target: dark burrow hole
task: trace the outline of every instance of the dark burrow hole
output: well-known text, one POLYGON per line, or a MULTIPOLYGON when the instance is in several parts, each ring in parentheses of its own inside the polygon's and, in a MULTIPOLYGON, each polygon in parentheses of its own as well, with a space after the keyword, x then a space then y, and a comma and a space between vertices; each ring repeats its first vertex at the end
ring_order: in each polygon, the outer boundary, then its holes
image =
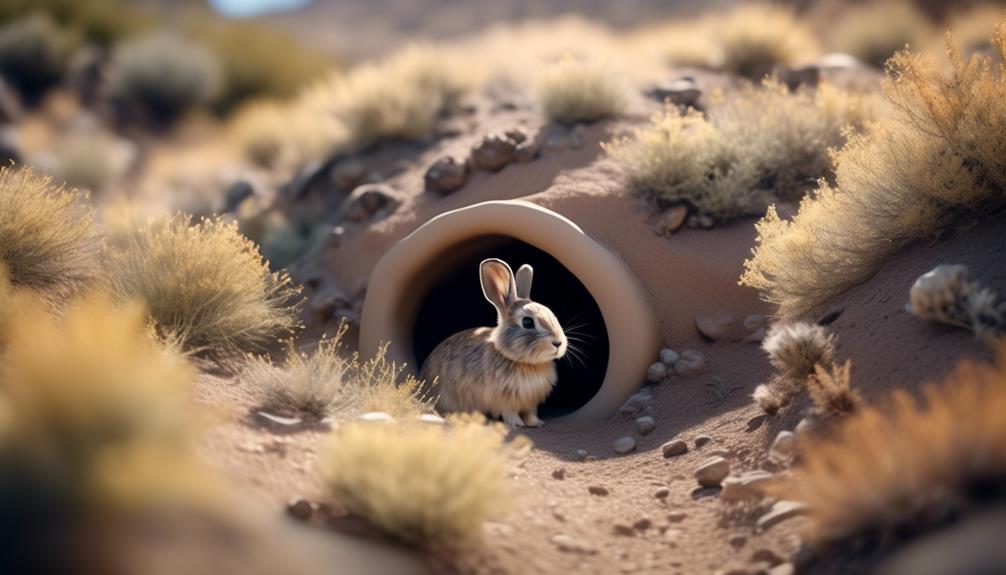
POLYGON ((418 307, 412 335, 415 357, 420 367, 439 343, 456 332, 480 326, 493 326, 497 323, 495 310, 482 294, 479 277, 479 264, 483 259, 493 257, 506 261, 514 271, 525 262, 534 268, 531 299, 549 307, 555 314, 566 331, 570 344, 576 346, 582 362, 570 353, 558 361, 558 383, 538 412, 544 418, 561 416, 580 408, 596 394, 603 382, 608 364, 609 346, 606 326, 597 303, 583 284, 555 258, 538 248, 506 236, 485 236, 467 240, 444 253, 422 271, 414 286, 419 292, 418 307))

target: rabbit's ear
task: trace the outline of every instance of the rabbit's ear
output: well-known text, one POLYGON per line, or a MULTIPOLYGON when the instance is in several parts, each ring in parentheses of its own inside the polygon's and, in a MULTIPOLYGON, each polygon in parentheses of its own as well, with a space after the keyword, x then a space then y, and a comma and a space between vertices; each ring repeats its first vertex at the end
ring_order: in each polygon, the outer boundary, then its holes
POLYGON ((507 305, 517 300, 515 280, 513 273, 508 265, 500 259, 491 258, 482 261, 480 265, 480 277, 482 289, 486 299, 495 306, 500 315, 507 305))
POLYGON ((520 267, 516 273, 516 293, 518 298, 523 299, 529 299, 532 284, 533 274, 533 268, 529 264, 525 264, 520 267))

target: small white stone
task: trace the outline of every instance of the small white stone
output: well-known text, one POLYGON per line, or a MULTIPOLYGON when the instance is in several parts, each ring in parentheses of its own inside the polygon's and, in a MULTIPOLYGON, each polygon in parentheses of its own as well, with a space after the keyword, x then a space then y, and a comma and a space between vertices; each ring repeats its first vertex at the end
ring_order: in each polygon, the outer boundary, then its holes
POLYGON ((686 441, 679 439, 675 439, 665 443, 660 447, 665 458, 675 457, 688 452, 688 447, 686 441))
POLYGON ((724 479, 729 475, 730 469, 730 465, 728 461, 722 457, 717 456, 708 459, 702 463, 696 471, 695 476, 699 484, 704 487, 714 487, 719 486, 724 479))
POLYGON ((694 317, 694 323, 697 329, 702 336, 713 341, 720 341, 729 338, 732 334, 735 323, 735 318, 730 314, 720 313, 722 314, 696 314, 694 317))
POLYGON ((434 414, 422 414, 418 416, 418 422, 439 425, 443 425, 447 423, 447 422, 444 418, 434 414))
POLYGON ((703 353, 693 350, 687 350, 682 352, 679 360, 674 365, 674 370, 676 374, 686 379, 695 377, 706 371, 706 359, 703 353))
POLYGON ((577 449, 576 454, 577 458, 582 461, 587 459, 588 455, 587 451, 583 449, 577 449))
POLYGON ((766 324, 766 319, 763 315, 753 314, 745 317, 743 321, 743 325, 747 333, 751 334, 763 328, 766 324))
POLYGON ((636 419, 636 423, 637 429, 641 435, 645 435, 653 431, 656 426, 654 417, 648 416, 644 416, 636 419))
POLYGON ((770 448, 769 455, 770 460, 781 465, 789 465, 795 457, 796 453, 796 437, 794 433, 790 431, 784 430, 778 433, 770 448))
POLYGON ((663 348, 659 354, 660 361, 666 365, 666 366, 671 367, 676 362, 680 359, 680 355, 675 351, 669 348, 663 348))
POLYGON ((775 477, 766 471, 756 470, 729 476, 722 482, 723 490, 720 495, 721 500, 731 502, 754 500, 760 499, 764 495, 762 489, 775 477))
POLYGON ((624 436, 617 439, 613 442, 613 450, 619 454, 626 454, 636 449, 636 440, 630 436, 624 436))
POLYGON ((359 415, 358 419, 362 421, 371 422, 394 423, 396 420, 390 414, 383 412, 367 412, 359 415))
POLYGON ((661 362, 655 362, 650 365, 647 370, 647 380, 652 383, 659 383, 666 379, 668 375, 668 366, 661 362))
POLYGON ((551 539, 552 543, 559 549, 565 552, 589 554, 595 554, 597 550, 585 543, 580 541, 565 533, 560 533, 555 535, 551 539))
POLYGON ((781 500, 775 503, 772 507, 770 511, 758 519, 756 525, 759 530, 765 530, 789 518, 806 513, 807 508, 805 504, 801 502, 781 500))

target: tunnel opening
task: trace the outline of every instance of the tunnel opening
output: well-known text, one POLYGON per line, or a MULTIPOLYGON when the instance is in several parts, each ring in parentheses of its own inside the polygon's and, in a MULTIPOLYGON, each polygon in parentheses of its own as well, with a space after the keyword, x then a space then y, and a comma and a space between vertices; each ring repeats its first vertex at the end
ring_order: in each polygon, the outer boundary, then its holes
POLYGON ((535 269, 530 299, 551 308, 566 332, 572 351, 557 362, 558 382, 538 412, 542 418, 553 418, 574 412, 593 398, 604 384, 609 358, 609 334, 598 303, 584 284, 552 255, 527 243, 508 236, 488 235, 467 239, 439 255, 411 282, 417 300, 411 336, 413 352, 417 367, 421 366, 439 343, 456 332, 476 327, 496 325, 496 312, 482 294, 479 278, 479 264, 483 259, 493 257, 504 260, 515 270, 525 262, 535 269))

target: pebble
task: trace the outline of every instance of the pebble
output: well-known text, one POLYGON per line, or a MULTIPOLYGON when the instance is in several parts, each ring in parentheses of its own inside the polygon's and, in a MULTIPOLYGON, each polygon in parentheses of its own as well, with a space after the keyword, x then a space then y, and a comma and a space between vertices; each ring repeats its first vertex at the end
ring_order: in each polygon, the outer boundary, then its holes
POLYGON ((379 213, 385 217, 395 211, 400 206, 401 201, 389 186, 382 184, 365 184, 354 189, 346 200, 341 215, 343 219, 353 222, 361 222, 372 219, 379 213))
POLYGON ((554 479, 559 480, 564 480, 566 472, 565 468, 557 468, 551 474, 554 479))
POLYGON ((735 322, 734 316, 730 314, 722 313, 720 314, 696 314, 694 317, 694 323, 699 333, 704 337, 713 341, 721 341, 730 337, 733 333, 735 322))
POLYGON ((609 490, 606 487, 598 485, 592 485, 588 487, 588 492, 593 495, 598 496, 606 496, 609 494, 609 490))
POLYGON ((773 480, 774 476, 766 471, 756 470, 729 476, 723 480, 722 485, 723 489, 720 496, 721 500, 729 502, 740 502, 760 499, 763 495, 764 486, 773 480))
POLYGON ((794 460, 796 453, 796 437, 794 433, 790 431, 784 430, 778 433, 771 446, 769 452, 769 459, 777 464, 787 466, 794 460))
POLYGON ((585 543, 580 541, 565 533, 560 533, 555 535, 551 539, 552 543, 560 550, 566 552, 590 554, 595 554, 597 550, 585 543))
POLYGON ((576 454, 577 458, 582 461, 587 459, 588 455, 587 451, 583 449, 577 449, 576 454))
POLYGON ((783 559, 774 552, 768 549, 759 549, 752 554, 751 560, 755 562, 761 562, 773 567, 783 563, 783 559))
POLYGON ((654 497, 658 499, 666 499, 670 494, 670 489, 667 487, 661 487, 654 492, 654 497))
POLYGON ((513 157, 513 161, 519 163, 527 163, 537 158, 540 153, 540 146, 537 142, 529 141, 519 144, 515 149, 513 157))
POLYGON ((463 187, 467 180, 468 174, 468 167, 466 163, 448 155, 436 161, 426 172, 424 178, 424 184, 426 192, 438 193, 442 195, 447 195, 463 187))
POLYGON ((756 525, 758 529, 763 530, 767 529, 787 519, 806 513, 807 507, 804 503, 793 501, 782 500, 775 503, 769 511, 758 519, 756 525))
POLYGON ((687 444, 684 440, 676 439, 677 440, 672 440, 665 443, 660 447, 665 458, 669 458, 679 456, 685 454, 688 450, 687 444))
POLYGON ((656 426, 654 417, 648 416, 644 416, 636 419, 636 424, 638 432, 642 435, 646 435, 654 430, 656 426))
POLYGON ((814 422, 809 418, 803 418, 796 426, 794 430, 795 433, 798 438, 802 438, 807 436, 813 433, 814 427, 814 422))
POLYGON ((751 333, 744 338, 744 342, 748 343, 752 343, 759 344, 764 340, 766 336, 766 332, 765 328, 760 328, 752 333, 751 333))
POLYGON ((672 523, 679 523, 683 521, 683 520, 687 518, 687 514, 683 512, 674 512, 667 515, 668 521, 672 523))
POLYGON ((626 454, 636 449, 636 440, 630 436, 624 436, 617 439, 613 442, 613 449, 616 454, 626 454))
POLYGON ((747 537, 738 535, 731 537, 728 541, 732 547, 739 548, 744 546, 747 542, 747 537))
POLYGON ((650 365, 647 370, 647 381, 654 383, 659 383, 663 381, 668 377, 669 373, 667 365, 662 362, 655 362, 650 365))
POLYGON ((663 348, 659 354, 660 361, 669 367, 673 366, 673 364, 679 360, 680 356, 677 352, 672 349, 668 348, 663 348))
POLYGON ((651 519, 647 517, 642 517, 633 524, 633 528, 640 531, 644 531, 652 527, 653 523, 651 519))
POLYGON ((766 319, 763 315, 753 314, 745 317, 743 321, 743 325, 746 331, 750 334, 754 333, 766 326, 766 319))
POLYGON ((503 134, 488 134, 473 148, 471 157, 473 165, 480 169, 488 171, 498 171, 512 161, 517 144, 503 134))
POLYGON ((617 523, 613 525, 613 531, 616 535, 625 536, 631 536, 635 534, 635 531, 632 526, 624 523, 617 523))
POLYGON ((701 435, 696 437, 694 441, 696 448, 700 448, 712 441, 711 437, 707 435, 701 435))
POLYGON ((438 425, 444 425, 448 422, 443 417, 433 414, 420 414, 418 417, 418 421, 422 423, 438 425))
POLYGON ((287 513, 294 518, 303 521, 309 520, 313 513, 313 507, 310 502, 303 498, 295 498, 288 503, 287 508, 287 513))
POLYGON ((706 460, 695 470, 695 477, 701 487, 715 487, 720 485, 723 480, 727 477, 730 471, 730 465, 728 461, 722 457, 716 456, 706 460))
POLYGON ((383 412, 367 412, 358 416, 358 420, 370 422, 395 423, 395 419, 390 414, 383 412))
POLYGON ((674 372, 678 375, 686 379, 696 377, 705 371, 706 367, 706 359, 703 353, 693 350, 687 350, 681 353, 681 357, 674 363, 674 372))
POLYGON ((669 236, 683 227, 687 217, 687 209, 683 206, 674 206, 664 211, 652 221, 652 228, 655 233, 661 236, 669 236))
POLYGON ((649 96, 662 102, 667 102, 679 106, 690 106, 694 107, 702 93, 693 78, 685 77, 658 85, 648 92, 649 96))

